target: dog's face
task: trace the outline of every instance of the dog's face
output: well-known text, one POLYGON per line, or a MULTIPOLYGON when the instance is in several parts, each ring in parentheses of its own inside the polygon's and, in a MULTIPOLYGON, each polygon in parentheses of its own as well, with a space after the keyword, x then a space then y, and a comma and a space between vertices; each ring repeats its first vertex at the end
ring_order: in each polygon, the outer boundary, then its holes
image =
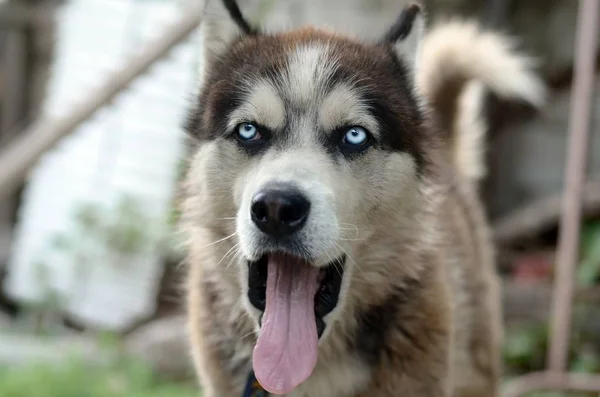
POLYGON ((425 146, 427 139, 419 104, 414 93, 412 77, 418 40, 416 29, 410 29, 419 11, 409 7, 380 43, 368 44, 312 29, 276 34, 256 34, 241 18, 213 11, 223 6, 219 1, 211 0, 205 21, 206 73, 198 105, 193 111, 188 128, 202 142, 190 172, 195 197, 202 208, 203 225, 222 225, 224 220, 234 218, 228 233, 235 233, 241 294, 248 313, 254 318, 259 336, 254 355, 255 372, 262 385, 273 393, 287 393, 309 376, 316 362, 318 341, 326 339, 329 326, 340 317, 356 265, 352 258, 358 247, 384 218, 392 216, 399 203, 409 204, 417 200, 417 187, 426 164, 425 146))

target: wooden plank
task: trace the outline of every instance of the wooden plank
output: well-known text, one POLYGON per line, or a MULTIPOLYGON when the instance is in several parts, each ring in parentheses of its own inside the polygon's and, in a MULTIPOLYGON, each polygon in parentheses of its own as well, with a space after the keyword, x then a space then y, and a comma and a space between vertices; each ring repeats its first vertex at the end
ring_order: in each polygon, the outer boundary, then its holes
POLYGON ((80 102, 74 105, 72 111, 64 118, 44 118, 39 120, 20 134, 10 145, 0 152, 0 199, 12 193, 19 185, 28 171, 42 154, 62 138, 88 119, 97 111, 113 99, 136 78, 147 71, 151 66, 166 55, 172 48, 185 39, 199 26, 203 11, 203 4, 192 6, 183 12, 181 18, 166 29, 165 33, 156 40, 145 47, 120 69, 110 75, 100 87, 89 94, 80 102))

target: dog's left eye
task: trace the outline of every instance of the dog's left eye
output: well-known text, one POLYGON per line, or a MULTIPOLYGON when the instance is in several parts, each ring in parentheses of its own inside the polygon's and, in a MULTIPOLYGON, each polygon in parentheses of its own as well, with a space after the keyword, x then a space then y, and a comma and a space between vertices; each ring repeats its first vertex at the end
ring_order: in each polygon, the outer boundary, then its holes
POLYGON ((257 126, 251 123, 240 123, 236 128, 236 132, 238 139, 247 142, 260 140, 262 137, 257 126))
POLYGON ((344 144, 353 145, 362 145, 366 143, 369 139, 369 134, 366 129, 359 126, 353 126, 347 130, 342 140, 344 144))

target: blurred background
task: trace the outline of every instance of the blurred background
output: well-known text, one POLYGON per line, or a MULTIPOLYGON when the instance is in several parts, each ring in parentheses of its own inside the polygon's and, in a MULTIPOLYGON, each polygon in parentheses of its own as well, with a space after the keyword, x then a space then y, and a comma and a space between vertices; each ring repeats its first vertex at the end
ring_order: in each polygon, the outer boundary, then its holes
MULTIPOLYGON (((198 396, 188 353, 182 302, 183 265, 182 236, 176 232, 178 186, 188 153, 182 122, 198 81, 202 48, 198 30, 199 0, 0 0, 0 397, 198 396)), ((504 354, 506 379, 545 368, 549 320, 570 107, 577 9, 576 0, 425 0, 431 23, 448 17, 469 16, 516 36, 521 49, 539 58, 539 71, 551 89, 547 106, 540 112, 490 96, 485 107, 492 125, 488 137, 489 173, 481 190, 498 245, 498 268, 503 280, 503 298, 506 327, 504 354)), ((600 101, 595 100, 588 172, 583 199, 584 205, 568 368, 574 372, 600 373, 600 127, 600 101)), ((378 37, 394 19, 405 2, 397 0, 239 0, 251 19, 271 27, 294 26, 310 23, 368 37, 378 37)))

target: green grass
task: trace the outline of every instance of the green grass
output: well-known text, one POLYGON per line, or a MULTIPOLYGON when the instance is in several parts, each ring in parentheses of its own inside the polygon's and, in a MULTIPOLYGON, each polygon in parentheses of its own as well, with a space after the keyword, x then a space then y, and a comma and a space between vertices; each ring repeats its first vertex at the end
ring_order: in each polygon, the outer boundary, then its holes
POLYGON ((16 368, 6 368, 0 367, 0 396, 5 397, 200 397, 198 386, 174 383, 161 379, 143 364, 135 361, 122 359, 109 365, 91 367, 76 359, 71 359, 60 365, 42 364, 23 366, 16 368))

